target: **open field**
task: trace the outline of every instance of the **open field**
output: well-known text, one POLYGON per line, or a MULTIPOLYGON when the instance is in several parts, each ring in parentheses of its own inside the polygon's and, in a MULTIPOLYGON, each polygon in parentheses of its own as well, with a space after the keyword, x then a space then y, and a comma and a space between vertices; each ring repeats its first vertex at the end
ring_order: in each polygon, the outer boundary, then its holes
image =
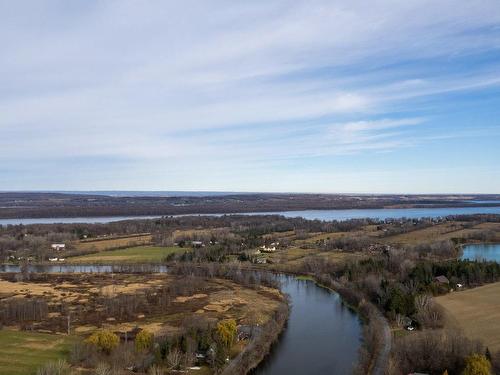
POLYGON ((9 330, 0 330, 0 374, 19 375, 27 375, 34 374, 37 368, 49 361, 65 357, 75 339, 74 337, 62 335, 57 335, 9 330))
POLYGON ((405 245, 408 244, 413 245, 418 243, 450 240, 454 238, 467 238, 467 236, 486 230, 500 232, 500 223, 482 223, 471 227, 467 227, 468 223, 462 222, 446 222, 441 224, 435 225, 430 227, 392 236, 381 238, 381 241, 388 243, 405 245))
POLYGON ((279 250, 273 253, 266 254, 266 258, 275 265, 275 268, 280 269, 283 267, 287 268, 292 267, 300 267, 304 262, 318 260, 326 260, 332 263, 344 263, 349 260, 360 259, 365 256, 360 253, 354 253, 338 251, 322 251, 319 249, 314 248, 308 249, 304 249, 297 247, 291 247, 284 250, 279 250))
POLYGON ((123 247, 130 246, 146 245, 151 243, 152 236, 148 234, 144 235, 128 236, 116 238, 84 240, 74 243, 74 246, 77 251, 100 251, 114 249, 123 247))
POLYGON ((464 330, 465 334, 472 338, 482 340, 487 347, 493 352, 500 350, 500 326, 498 323, 500 320, 500 282, 495 283, 459 292, 450 293, 436 298, 436 301, 445 309, 448 320, 448 324, 452 326, 456 325, 464 330))
POLYGON ((180 253, 189 250, 185 248, 175 247, 140 246, 123 249, 102 251, 98 253, 94 253, 85 255, 68 258, 68 262, 73 263, 150 263, 163 261, 166 256, 173 253, 180 253))

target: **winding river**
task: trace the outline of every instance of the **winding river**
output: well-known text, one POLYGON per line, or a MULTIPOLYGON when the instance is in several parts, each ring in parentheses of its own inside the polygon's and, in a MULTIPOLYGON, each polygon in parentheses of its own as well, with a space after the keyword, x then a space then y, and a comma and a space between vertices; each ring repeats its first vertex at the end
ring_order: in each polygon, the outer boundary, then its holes
MULTIPOLYGON (((291 311, 287 325, 278 342, 274 345, 270 354, 252 374, 257 375, 318 375, 329 374, 344 375, 351 374, 353 368, 357 361, 362 338, 362 324, 356 313, 344 305, 338 294, 318 286, 312 281, 298 279, 292 276, 277 275, 282 286, 282 291, 290 295, 291 311)), ((34 272, 66 273, 77 272, 96 273, 124 271, 122 267, 107 265, 62 265, 31 265, 29 271, 34 272)), ((19 266, 13 265, 0 265, 0 272, 20 272, 19 266)), ((148 271, 167 272, 166 266, 158 266, 153 270, 148 268, 148 271)))

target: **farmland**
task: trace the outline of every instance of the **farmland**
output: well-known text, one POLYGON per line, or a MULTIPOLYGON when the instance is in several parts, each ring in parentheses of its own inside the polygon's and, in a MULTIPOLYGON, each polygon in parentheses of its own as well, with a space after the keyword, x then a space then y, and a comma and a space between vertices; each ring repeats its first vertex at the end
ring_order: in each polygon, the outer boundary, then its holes
POLYGON ((115 263, 154 263, 163 261, 169 254, 176 253, 180 253, 185 251, 188 249, 176 247, 144 246, 137 246, 123 249, 102 251, 97 253, 88 254, 69 258, 67 262, 74 263, 108 263, 106 264, 115 263))
POLYGON ((451 326, 456 326, 463 329, 464 333, 471 338, 482 340, 487 347, 493 352, 500 350, 500 326, 498 323, 500 319, 500 282, 495 283, 459 292, 450 293, 436 298, 437 302, 446 310, 448 320, 447 324, 451 326))
POLYGON ((99 251, 141 245, 146 245, 151 243, 152 236, 148 234, 143 235, 137 235, 123 236, 111 238, 102 238, 98 239, 82 240, 76 243, 74 246, 77 251, 99 251))

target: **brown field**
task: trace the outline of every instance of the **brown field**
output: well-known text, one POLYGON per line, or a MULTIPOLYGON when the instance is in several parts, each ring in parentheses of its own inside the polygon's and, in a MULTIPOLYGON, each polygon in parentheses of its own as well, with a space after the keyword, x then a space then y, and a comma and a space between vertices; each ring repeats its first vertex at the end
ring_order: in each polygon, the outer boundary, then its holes
POLYGON ((304 243, 308 243, 310 244, 320 240, 334 239, 339 238, 346 235, 351 237, 362 236, 374 237, 375 238, 381 235, 382 233, 381 231, 377 231, 377 225, 366 225, 361 230, 349 232, 342 232, 320 233, 311 233, 309 238, 302 240, 297 240, 296 242, 297 244, 304 243))
POLYGON ((333 263, 343 263, 349 260, 355 259, 359 259, 365 255, 358 253, 352 253, 337 251, 323 251, 314 248, 310 249, 304 249, 297 247, 291 247, 284 250, 279 250, 274 253, 267 254, 267 259, 273 263, 275 269, 284 270, 289 270, 290 267, 298 267, 307 261, 317 259, 326 260, 333 263))
POLYGON ((426 228, 410 232, 387 237, 382 239, 384 242, 396 244, 415 244, 425 242, 430 242, 448 240, 455 238, 462 238, 476 231, 485 229, 479 226, 470 228, 466 228, 463 226, 467 223, 457 222, 447 222, 426 228))
POLYGON ((100 251, 114 249, 123 247, 143 245, 150 244, 152 239, 151 235, 147 234, 147 235, 132 236, 106 239, 88 240, 79 241, 73 245, 77 251, 100 251))
POLYGON ((451 293, 436 298, 436 301, 445 309, 449 326, 459 326, 469 338, 480 339, 493 352, 500 350, 500 326, 498 323, 500 319, 500 282, 495 283, 463 291, 451 293))

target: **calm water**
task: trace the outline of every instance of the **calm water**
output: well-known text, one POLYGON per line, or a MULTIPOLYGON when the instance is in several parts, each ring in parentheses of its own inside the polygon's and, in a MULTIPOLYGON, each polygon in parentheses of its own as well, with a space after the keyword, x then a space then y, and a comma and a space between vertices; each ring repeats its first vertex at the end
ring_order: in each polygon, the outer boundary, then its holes
MULTIPOLYGON (((433 218, 454 215, 483 213, 488 214, 500 214, 500 206, 496 207, 463 207, 441 208, 415 208, 393 209, 358 209, 336 210, 315 210, 293 211, 286 211, 275 213, 289 217, 301 217, 312 220, 344 220, 366 218, 380 219, 381 220, 392 218, 414 218, 429 217, 433 218)), ((266 212, 262 213, 252 213, 252 215, 261 214, 272 214, 272 212, 266 212)))
POLYGON ((282 282, 282 290, 290 295, 292 306, 287 328, 282 335, 280 341, 275 345, 271 354, 252 374, 257 375, 314 375, 333 374, 338 375, 351 374, 352 370, 358 359, 358 351, 361 345, 362 327, 357 315, 342 304, 340 296, 317 286, 311 281, 298 280, 288 276, 281 276, 282 282))
POLYGON ((493 261, 500 262, 500 244, 470 244, 472 245, 467 245, 463 247, 463 254, 461 259, 493 261))
MULTIPOLYGON (((131 266, 123 265, 83 265, 75 264, 53 264, 39 265, 33 264, 28 266, 30 272, 39 273, 101 273, 135 272, 139 272, 143 271, 148 273, 155 272, 163 273, 167 272, 167 267, 163 265, 129 265, 131 266)), ((20 272, 20 266, 11 264, 0 264, 0 273, 13 272, 20 272)))
MULTIPOLYGON (((302 217, 306 219, 331 220, 345 220, 361 218, 385 219, 392 218, 401 218, 442 217, 450 215, 473 214, 481 213, 488 214, 500 214, 500 206, 495 207, 463 207, 441 208, 416 208, 394 209, 357 209, 335 210, 314 210, 292 211, 270 212, 244 213, 246 215, 278 214, 288 217, 302 217)), ((17 224, 69 223, 104 223, 123 220, 158 218, 158 216, 110 216, 106 217, 87 217, 65 218, 2 219, 0 219, 0 225, 17 224)), ((204 215, 207 216, 218 216, 222 214, 204 215)))

